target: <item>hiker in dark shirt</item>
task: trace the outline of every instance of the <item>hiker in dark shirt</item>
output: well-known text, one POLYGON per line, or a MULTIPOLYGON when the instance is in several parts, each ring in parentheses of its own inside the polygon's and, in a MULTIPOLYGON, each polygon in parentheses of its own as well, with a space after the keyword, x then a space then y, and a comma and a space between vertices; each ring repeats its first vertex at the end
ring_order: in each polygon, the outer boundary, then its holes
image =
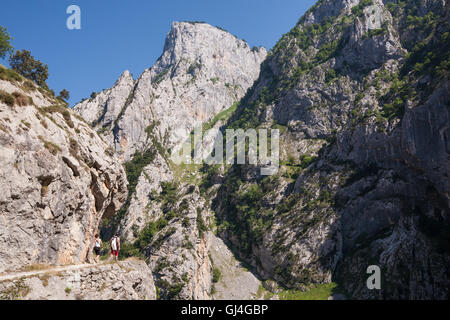
POLYGON ((95 238, 94 251, 96 255, 95 260, 96 263, 98 263, 101 255, 101 248, 102 242, 99 236, 99 234, 95 234, 95 238))

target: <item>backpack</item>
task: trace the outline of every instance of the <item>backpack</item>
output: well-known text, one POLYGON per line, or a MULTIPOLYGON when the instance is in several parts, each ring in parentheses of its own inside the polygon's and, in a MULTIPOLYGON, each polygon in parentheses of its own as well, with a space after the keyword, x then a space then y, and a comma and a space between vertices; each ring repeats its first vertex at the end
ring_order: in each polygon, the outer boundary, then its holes
POLYGON ((112 250, 116 251, 117 249, 117 238, 115 235, 111 242, 111 246, 112 250))

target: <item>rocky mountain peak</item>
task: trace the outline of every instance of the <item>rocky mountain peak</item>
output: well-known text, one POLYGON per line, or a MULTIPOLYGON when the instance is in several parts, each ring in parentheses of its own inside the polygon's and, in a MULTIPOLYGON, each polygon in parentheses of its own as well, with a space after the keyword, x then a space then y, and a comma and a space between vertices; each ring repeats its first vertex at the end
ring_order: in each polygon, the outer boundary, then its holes
POLYGON ((137 150, 143 150, 149 147, 148 142, 156 140, 170 148, 186 139, 194 127, 213 118, 218 113, 230 107, 241 98, 259 75, 260 65, 267 55, 265 48, 250 48, 248 44, 225 31, 205 23, 183 22, 174 22, 166 38, 163 53, 154 66, 144 71, 135 83, 126 71, 116 83, 114 87, 103 92, 96 97, 83 101, 74 108, 85 120, 93 124, 96 129, 101 132, 123 160, 128 161, 137 150), (152 128, 151 133, 147 128, 152 128))
POLYGON ((118 80, 116 84, 117 86, 117 83, 134 83, 134 80, 131 73, 130 74, 129 70, 125 70, 121 75, 118 80))
MULTIPOLYGON (((223 29, 212 26, 206 23, 194 22, 173 22, 165 42, 163 55, 161 59, 160 67, 167 67, 183 60, 187 60, 201 62, 206 62, 212 57, 216 59, 227 54, 235 53, 236 54, 243 50, 250 50, 249 45, 243 40, 237 38, 223 29)), ((265 55, 265 48, 253 49, 261 55, 265 55)))
MULTIPOLYGON (((260 72, 260 66, 267 54, 264 48, 250 48, 248 44, 223 30, 204 23, 174 22, 165 42, 163 53, 154 66, 144 71, 134 83, 125 73, 114 87, 103 92, 97 97, 79 104, 74 108, 81 116, 91 123, 116 153, 121 161, 126 163, 129 193, 125 204, 117 215, 120 218, 105 221, 104 234, 117 229, 124 240, 133 243, 145 229, 155 221, 165 216, 166 209, 153 202, 151 194, 162 192, 162 186, 176 185, 177 173, 167 157, 170 150, 186 140, 194 128, 205 123, 217 131, 225 114, 230 116, 237 104, 258 77, 260 72), (214 121, 216 116, 222 120, 214 121)), ((211 214, 205 201, 198 193, 198 188, 186 197, 182 196, 187 185, 174 188, 181 193, 174 198, 183 201, 184 219, 168 219, 169 225, 159 231, 168 240, 146 253, 151 269, 158 268, 165 261, 178 264, 177 270, 161 270, 157 283, 163 297, 170 297, 170 285, 178 285, 178 279, 187 278, 186 282, 178 296, 184 298, 205 299, 211 296, 211 263, 207 253, 212 242, 210 236, 203 236, 195 221, 210 218, 211 214), (200 207, 207 208, 199 214, 200 207)), ((215 135, 211 134, 211 142, 215 135)))

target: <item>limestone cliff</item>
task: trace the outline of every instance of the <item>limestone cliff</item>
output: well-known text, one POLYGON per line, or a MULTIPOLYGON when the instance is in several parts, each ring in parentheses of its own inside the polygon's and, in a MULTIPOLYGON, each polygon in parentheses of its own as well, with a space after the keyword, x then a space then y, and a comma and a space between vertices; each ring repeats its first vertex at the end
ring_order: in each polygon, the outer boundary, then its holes
MULTIPOLYGON (((31 265, 39 264, 60 265, 81 263, 90 258, 93 244, 93 237, 103 216, 113 216, 122 205, 127 195, 125 172, 105 142, 79 117, 66 107, 64 102, 56 99, 46 90, 15 74, 13 79, 0 80, 0 190, 0 242, 2 249, 0 255, 0 272, 16 270, 31 265)), ((14 72, 1 67, 1 73, 14 74, 14 72)))
POLYGON ((313 285, 333 281, 338 283, 350 298, 407 299, 448 299, 450 183, 449 142, 449 8, 445 1, 318 1, 270 52, 261 69, 261 76, 240 104, 226 128, 278 128, 281 132, 281 168, 277 175, 263 178, 253 166, 234 166, 228 169, 212 207, 219 215, 221 236, 230 240, 241 257, 253 265, 264 279, 274 279, 285 288, 307 289, 313 285), (382 271, 382 290, 369 290, 366 286, 368 265, 379 265, 382 271))
POLYGON ((129 183, 129 194, 126 202, 114 220, 106 220, 102 232, 108 237, 113 230, 118 230, 133 252, 138 251, 147 258, 162 299, 209 299, 211 295, 212 266, 208 254, 210 245, 209 220, 213 218, 209 202, 200 195, 199 188, 195 186, 199 180, 198 166, 189 172, 169 160, 170 151, 188 139, 193 129, 203 123, 213 122, 217 131, 221 122, 213 119, 220 113, 228 114, 234 103, 240 100, 259 74, 260 66, 266 55, 265 48, 250 48, 248 44, 223 30, 204 23, 174 22, 167 36, 162 55, 153 67, 144 71, 135 82, 127 71, 119 79, 112 88, 101 92, 75 106, 75 111, 88 121, 111 146, 125 166, 129 183))
POLYGON ((105 90, 88 100, 83 101, 73 108, 78 113, 104 135, 106 139, 124 161, 130 160, 135 152, 145 150, 153 139, 157 139, 168 150, 186 139, 193 128, 215 116, 219 112, 230 107, 242 97, 258 76, 260 64, 266 56, 266 50, 262 48, 250 48, 248 44, 225 31, 211 26, 205 23, 174 22, 167 36, 162 55, 152 68, 145 70, 135 82, 129 72, 125 72, 111 89, 105 90))
POLYGON ((156 292, 151 273, 145 262, 133 259, 115 263, 106 263, 98 265, 86 265, 45 269, 19 274, 22 275, 5 281, 0 275, 0 300, 7 300, 128 300, 156 300, 156 292))
MULTIPOLYGON (((139 256, 147 264, 103 266, 83 273, 81 289, 69 297, 91 298, 106 279, 98 279, 98 273, 119 272, 122 286, 110 289, 102 297, 146 298, 183 299, 259 298, 260 284, 277 295, 285 289, 305 290, 335 281, 341 294, 354 299, 449 299, 450 198, 449 7, 444 0, 319 0, 268 54, 263 48, 252 48, 227 32, 204 23, 173 22, 160 59, 135 80, 126 70, 112 87, 75 106, 77 116, 43 90, 23 80, 0 81, 0 154, 2 166, 0 173, 0 242, 8 245, 0 254, 0 271, 29 264, 69 264, 85 261, 92 243, 92 235, 99 225, 105 239, 117 229, 122 237, 122 256, 139 256), (205 136, 210 147, 218 130, 267 128, 280 130, 280 169, 276 175, 262 177, 258 165, 225 165, 173 164, 168 155, 201 124, 212 131, 205 136), (366 267, 378 264, 382 273, 381 290, 368 290, 366 267), (245 270, 229 249, 250 268, 245 270), (126 277, 127 267, 135 271, 126 277)), ((37 289, 25 297, 46 296, 53 287, 59 294, 71 275, 55 278, 47 290, 35 277, 26 281, 37 289)), ((0 283, 0 289, 7 293, 23 287, 23 283, 0 283)))

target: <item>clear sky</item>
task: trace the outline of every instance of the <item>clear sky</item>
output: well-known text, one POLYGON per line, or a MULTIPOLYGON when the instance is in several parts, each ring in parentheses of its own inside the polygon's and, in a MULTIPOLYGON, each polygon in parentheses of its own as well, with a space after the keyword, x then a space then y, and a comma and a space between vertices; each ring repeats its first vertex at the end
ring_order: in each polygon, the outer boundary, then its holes
MULTIPOLYGON (((247 41, 250 46, 263 46, 268 49, 272 48, 281 36, 292 28, 307 9, 317 1, 315 0, 151 0, 3 0, 0 9, 0 25, 6 27, 13 38, 12 44, 16 50, 29 49, 34 57, 49 65, 49 78, 47 83, 57 93, 64 88, 68 89, 71 95, 70 101, 71 106, 96 91, 111 87, 124 70, 129 70, 136 79, 146 68, 151 67, 162 53, 164 42, 172 21, 204 21, 214 26, 220 26, 238 37, 247 41), (81 30, 68 30, 65 22, 69 16, 65 11, 70 4, 77 4, 81 9, 81 30)), ((7 61, 0 59, 1 64, 8 65, 7 61)))

